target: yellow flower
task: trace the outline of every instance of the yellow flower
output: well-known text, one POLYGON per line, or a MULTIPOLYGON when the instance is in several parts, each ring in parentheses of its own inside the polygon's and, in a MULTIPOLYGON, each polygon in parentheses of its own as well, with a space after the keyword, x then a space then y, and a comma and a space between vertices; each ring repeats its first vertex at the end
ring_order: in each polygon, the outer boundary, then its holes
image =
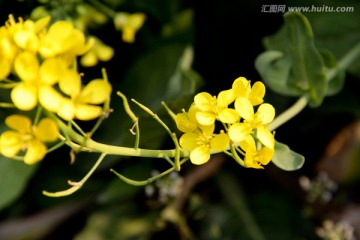
POLYGON ((206 163, 210 158, 211 150, 220 151, 224 151, 228 147, 230 142, 229 138, 227 134, 222 132, 220 134, 216 135, 213 134, 215 128, 215 124, 209 125, 202 125, 197 122, 196 117, 198 110, 194 103, 189 107, 189 111, 177 114, 175 118, 175 121, 179 130, 185 133, 180 138, 179 142, 181 147, 185 150, 190 152, 190 161, 194 164, 198 165, 206 163))
POLYGON ((114 53, 114 49, 111 47, 105 44, 100 40, 94 37, 95 41, 95 42, 92 48, 85 54, 81 57, 80 62, 82 66, 89 67, 95 66, 98 62, 99 61, 104 61, 102 62, 108 61, 113 57, 114 53))
POLYGON ((114 24, 116 29, 122 31, 122 38, 124 42, 132 43, 135 39, 135 35, 137 31, 141 28, 146 18, 146 15, 142 13, 137 13, 131 14, 124 12, 117 12, 114 18, 114 24))
POLYGON ((48 111, 56 112, 59 116, 65 120, 71 120, 75 118, 81 120, 91 120, 98 117, 102 114, 103 109, 96 104, 101 104, 111 97, 110 96, 112 89, 111 85, 106 81, 102 79, 97 79, 90 81, 82 90, 80 75, 76 72, 69 69, 59 81, 59 87, 62 92, 70 98, 61 96, 53 87, 42 88, 40 92, 40 102, 48 111))
POLYGON ((20 49, 31 52, 35 53, 39 49, 40 45, 40 41, 39 36, 40 32, 47 26, 50 21, 50 17, 49 16, 42 18, 35 22, 29 20, 23 21, 20 17, 19 22, 16 22, 13 15, 10 15, 8 20, 4 26, 0 28, 0 80, 5 79, 10 73, 13 66, 13 62, 16 56, 20 51, 20 49))
POLYGON ((233 91, 231 88, 230 90, 222 91, 219 93, 217 98, 213 96, 206 92, 199 93, 194 97, 194 101, 195 105, 199 110, 196 114, 196 118, 199 123, 203 125, 210 125, 214 124, 215 120, 218 120, 224 123, 236 123, 239 119, 239 115, 236 110, 227 107, 234 101, 234 96, 233 91))
POLYGON ((84 33, 77 29, 75 29, 72 23, 67 21, 59 21, 51 25, 45 36, 41 40, 41 44, 39 50, 40 53, 43 58, 48 58, 58 56, 60 55, 66 59, 69 64, 72 64, 76 56, 82 55, 90 49, 92 45, 94 40, 92 38, 87 44, 84 33))
POLYGON ((199 131, 193 132, 188 132, 182 135, 179 141, 181 147, 186 150, 190 152, 190 160, 193 164, 200 165, 205 163, 209 161, 211 153, 211 150, 220 151, 224 151, 229 145, 230 140, 226 133, 221 133, 217 135, 213 136, 213 134, 209 134, 205 132, 199 131))
POLYGON ((246 167, 253 168, 261 169, 264 167, 261 165, 267 165, 271 160, 274 154, 274 149, 272 148, 266 147, 266 146, 258 150, 256 146, 255 140, 254 140, 252 136, 248 135, 244 141, 240 142, 240 147, 246 152, 244 162, 246 167))
POLYGON ((28 117, 21 115, 10 115, 5 120, 5 124, 13 130, 8 130, 2 133, 0 137, 0 150, 1 154, 8 158, 12 158, 18 155, 19 151, 25 151, 24 160, 25 164, 34 164, 43 159, 46 154, 47 148, 44 142, 53 142, 57 140, 59 131, 58 127, 55 122, 55 121, 50 118, 42 118, 37 126, 33 126, 31 121, 28 117))
POLYGON ((6 28, 1 26, 0 31, 0 80, 6 79, 6 78, 10 73, 12 68, 13 62, 18 50, 16 46, 11 39, 9 34, 6 28))
POLYGON ((250 101, 253 106, 259 105, 259 104, 263 103, 263 98, 265 94, 265 85, 261 82, 255 82, 251 88, 250 81, 243 77, 238 77, 233 83, 232 88, 234 92, 235 97, 242 97, 246 98, 250 101))
POLYGON ((21 18, 19 18, 19 22, 16 22, 12 14, 11 16, 10 14, 9 19, 6 23, 6 27, 11 37, 18 47, 25 50, 33 52, 37 52, 40 46, 39 34, 49 23, 51 19, 49 16, 44 17, 35 22, 31 20, 22 21, 24 20, 21 18))
POLYGON ((264 103, 259 106, 256 113, 254 113, 254 108, 252 104, 248 98, 240 97, 235 100, 235 108, 238 112, 240 116, 244 119, 244 122, 234 124, 229 128, 228 133, 231 140, 235 142, 240 142, 244 140, 247 136, 251 134, 253 129, 257 129, 256 133, 259 140, 266 146, 272 148, 274 147, 275 141, 273 135, 266 127, 273 120, 275 116, 275 110, 273 106, 267 103, 264 103))
POLYGON ((14 68, 15 72, 19 77, 22 81, 18 85, 14 87, 11 93, 11 98, 14 104, 18 109, 26 111, 34 108, 38 103, 38 99, 40 98, 39 93, 42 87, 51 86, 58 82, 63 75, 67 69, 66 64, 62 59, 57 58, 53 58, 47 59, 40 65, 38 58, 35 54, 27 51, 25 51, 17 55, 14 62, 14 68))

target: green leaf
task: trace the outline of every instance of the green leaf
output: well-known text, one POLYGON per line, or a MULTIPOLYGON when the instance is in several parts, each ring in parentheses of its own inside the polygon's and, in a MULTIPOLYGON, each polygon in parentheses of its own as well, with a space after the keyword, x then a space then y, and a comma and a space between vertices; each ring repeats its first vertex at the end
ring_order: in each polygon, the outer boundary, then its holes
POLYGON ((300 169, 303 165, 305 160, 304 156, 301 155, 293 151, 286 145, 276 141, 275 146, 275 153, 273 158, 272 161, 276 166, 283 170, 290 171, 296 170, 300 169))
POLYGON ((332 78, 328 79, 329 81, 328 83, 326 95, 329 96, 334 95, 340 92, 342 89, 344 85, 345 75, 345 71, 340 69, 339 68, 337 62, 334 55, 329 51, 325 49, 320 49, 320 53, 323 59, 328 73, 332 70, 335 74, 332 78))
POLYGON ((0 157, 0 210, 6 207, 19 197, 24 190, 29 180, 37 168, 37 165, 27 165, 22 162, 8 159, 1 156, 0 157))
MULTIPOLYGON (((320 48, 329 49, 337 59, 341 59, 347 52, 360 42, 360 31, 357 30, 360 28, 360 16, 357 10, 360 8, 360 2, 353 0, 347 2, 346 6, 353 7, 354 11, 342 12, 333 12, 330 14, 327 12, 304 13, 312 25, 312 27, 316 40, 316 45, 320 48)), ((358 60, 352 62, 346 69, 346 71, 360 78, 360 61, 358 60)), ((324 2, 319 0, 315 1, 312 0, 302 4, 317 5, 321 6, 324 2)), ((343 3, 339 1, 332 1, 331 5, 334 9, 337 7, 345 7, 343 3)))
POLYGON ((326 76, 326 69, 321 55, 315 47, 313 33, 310 24, 305 16, 298 12, 289 12, 284 15, 284 24, 280 30, 275 35, 264 38, 264 44, 267 50, 280 52, 284 55, 277 54, 277 58, 274 57, 274 52, 269 55, 260 55, 261 58, 256 60, 255 66, 266 84, 274 91, 282 94, 299 96, 305 94, 309 94, 309 105, 313 107, 319 106, 322 102, 326 94, 327 87, 326 76), (279 91, 277 88, 279 85, 283 87, 279 91))
POLYGON ((302 95, 302 91, 296 88, 292 88, 288 86, 288 80, 291 67, 291 62, 289 58, 284 57, 284 53, 280 51, 274 51, 270 50, 260 54, 255 61, 255 66, 258 71, 262 77, 264 81, 271 89, 280 94, 294 96, 298 96, 302 95))

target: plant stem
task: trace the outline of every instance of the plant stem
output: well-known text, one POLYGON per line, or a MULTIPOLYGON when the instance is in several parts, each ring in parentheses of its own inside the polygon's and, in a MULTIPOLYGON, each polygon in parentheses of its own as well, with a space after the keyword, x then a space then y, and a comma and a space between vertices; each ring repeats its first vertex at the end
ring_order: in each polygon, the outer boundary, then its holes
POLYGON ((333 69, 330 71, 329 72, 327 76, 327 81, 329 82, 332 78, 336 76, 337 72, 340 70, 346 70, 354 61, 360 54, 360 43, 358 43, 345 54, 338 62, 338 67, 337 69, 333 69))
POLYGON ((353 61, 359 56, 360 52, 360 43, 358 43, 339 60, 338 63, 340 69, 344 69, 344 70, 348 68, 353 61))
MULTIPOLYGON (((109 155, 114 155, 142 157, 159 158, 164 158, 165 156, 170 158, 174 158, 177 153, 177 149, 165 150, 158 150, 135 148, 124 147, 104 144, 95 141, 90 138, 86 138, 67 126, 65 123, 51 113, 47 114, 52 117, 57 123, 60 129, 67 134, 66 138, 69 140, 79 144, 82 148, 82 151, 92 152, 96 152, 105 153, 109 155)), ((180 157, 188 157, 188 153, 180 149, 180 157)))
POLYGON ((101 11, 109 17, 113 18, 116 14, 116 12, 112 9, 104 4, 100 1, 94 0, 89 0, 90 3, 94 5, 93 6, 101 11))
POLYGON ((300 112, 307 106, 308 100, 307 96, 303 95, 289 108, 274 119, 270 124, 268 128, 271 131, 275 130, 277 128, 295 116, 300 112))

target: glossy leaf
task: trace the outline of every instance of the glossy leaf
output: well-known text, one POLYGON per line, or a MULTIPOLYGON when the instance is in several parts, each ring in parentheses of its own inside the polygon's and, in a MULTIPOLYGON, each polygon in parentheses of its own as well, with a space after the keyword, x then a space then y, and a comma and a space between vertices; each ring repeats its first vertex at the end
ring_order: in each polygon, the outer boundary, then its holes
POLYGON ((304 156, 301 155, 293 151, 286 145, 276 141, 275 146, 275 153, 273 158, 272 161, 276 166, 283 170, 290 171, 296 170, 300 169, 303 165, 305 160, 304 156))

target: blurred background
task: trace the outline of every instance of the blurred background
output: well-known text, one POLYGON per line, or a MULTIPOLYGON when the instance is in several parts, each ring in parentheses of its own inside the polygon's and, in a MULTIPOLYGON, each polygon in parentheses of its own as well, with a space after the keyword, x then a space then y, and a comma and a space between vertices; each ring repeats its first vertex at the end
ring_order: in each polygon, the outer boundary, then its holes
MULTIPOLYGON (((179 173, 173 173, 145 187, 137 187, 126 184, 109 171, 110 167, 132 179, 143 180, 169 168, 167 162, 156 159, 129 158, 114 156, 107 158, 82 188, 70 197, 50 198, 42 195, 42 190, 57 191, 68 188, 67 180, 78 181, 87 173, 98 157, 93 154, 78 153, 74 164, 70 164, 70 149, 64 147, 49 154, 39 165, 29 166, 0 157, 0 239, 72 239, 79 240, 142 239, 259 239, 279 240, 316 239, 360 239, 360 123, 359 119, 360 101, 358 82, 360 78, 360 58, 346 72, 345 82, 341 92, 325 99, 320 107, 308 108, 276 130, 276 139, 306 157, 302 169, 289 172, 281 170, 271 163, 262 170, 242 168, 233 160, 222 154, 214 155, 207 164, 196 166, 186 163, 179 173)), ((313 28, 316 47, 329 49, 339 59, 360 41, 360 4, 356 1, 257 1, 125 0, 84 1, 78 0, 37 0, 10 1, 0 0, 0 19, 3 26, 9 14, 26 19, 36 15, 34 9, 46 10, 55 19, 82 20, 87 34, 95 36, 114 50, 114 57, 93 67, 78 66, 87 80, 101 77, 101 68, 105 67, 114 91, 111 104, 113 111, 94 136, 95 141, 122 146, 133 146, 135 140, 128 130, 132 127, 131 121, 122 109, 122 100, 114 93, 119 90, 147 106, 174 127, 159 102, 164 101, 176 112, 188 107, 197 92, 206 91, 214 95, 228 88, 237 77, 243 76, 254 82, 262 80, 254 65, 255 58, 265 50, 263 44, 264 37, 275 34, 283 24, 282 12, 262 12, 263 7, 272 5, 299 6, 353 6, 355 11, 339 13, 329 12, 304 13, 313 28), (144 25, 137 31, 134 43, 123 42, 121 31, 116 29, 111 15, 118 12, 143 13, 147 16, 144 25)), ((141 138, 140 148, 172 149, 172 141, 155 121, 134 106, 134 111, 140 116, 141 138)), ((278 114, 292 105, 297 99, 277 94, 268 89, 264 101, 273 104, 278 114)), ((2 120, 12 109, 1 109, 2 120)), ((83 129, 91 129, 92 123, 80 123, 83 129)))

